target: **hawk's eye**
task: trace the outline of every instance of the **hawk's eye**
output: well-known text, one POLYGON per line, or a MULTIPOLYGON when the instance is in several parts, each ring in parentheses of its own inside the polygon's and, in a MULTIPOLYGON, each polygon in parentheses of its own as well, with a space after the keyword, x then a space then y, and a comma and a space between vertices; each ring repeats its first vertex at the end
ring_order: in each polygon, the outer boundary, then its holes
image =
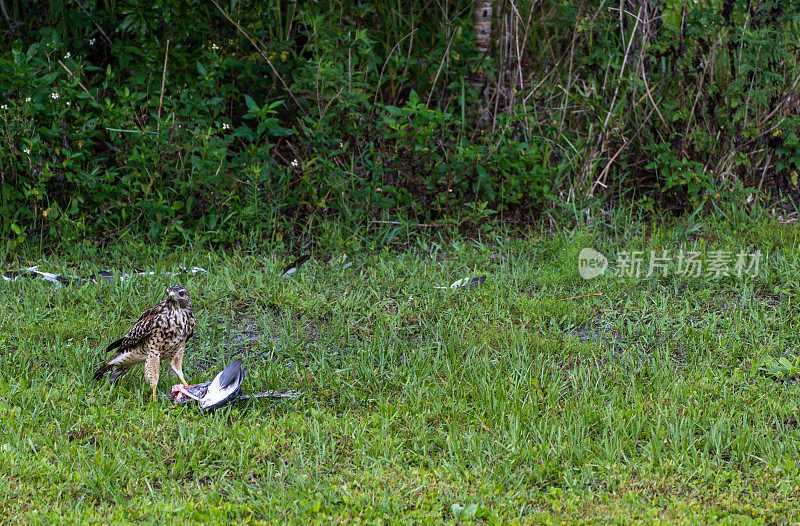
POLYGON ((179 293, 181 297, 185 296, 186 294, 186 292, 184 291, 182 291, 179 293))

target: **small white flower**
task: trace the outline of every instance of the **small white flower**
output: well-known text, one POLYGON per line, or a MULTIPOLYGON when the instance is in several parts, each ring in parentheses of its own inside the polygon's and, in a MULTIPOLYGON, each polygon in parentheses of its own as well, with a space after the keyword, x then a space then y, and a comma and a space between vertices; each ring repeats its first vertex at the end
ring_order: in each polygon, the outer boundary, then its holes
POLYGON ((223 123, 222 128, 224 130, 230 129, 231 127, 229 123, 223 123))
POLYGON ((214 50, 218 50, 220 49, 218 45, 216 43, 212 43, 211 49, 214 50))
POLYGON ((28 155, 30 155, 31 151, 29 148, 25 148, 23 151, 28 155))
POLYGON ((299 164, 297 159, 295 159, 291 162, 291 166, 296 167, 299 165, 299 164))
POLYGON ((4 109, 2 110, 8 109, 8 105, 6 104, 2 104, 1 106, 0 104, 0 109, 4 109))
POLYGON ((90 38, 88 42, 90 46, 92 46, 94 45, 96 41, 95 38, 90 38))
POLYGON ((64 59, 67 59, 71 57, 71 53, 69 52, 68 51, 64 57, 64 59))
POLYGON ((51 93, 51 97, 54 101, 55 100, 59 99, 60 96, 58 92, 53 92, 51 93))
POLYGON ((31 97, 26 97, 25 102, 27 103, 31 101, 31 97))
POLYGON ((68 100, 66 103, 67 106, 70 106, 71 104, 68 100))

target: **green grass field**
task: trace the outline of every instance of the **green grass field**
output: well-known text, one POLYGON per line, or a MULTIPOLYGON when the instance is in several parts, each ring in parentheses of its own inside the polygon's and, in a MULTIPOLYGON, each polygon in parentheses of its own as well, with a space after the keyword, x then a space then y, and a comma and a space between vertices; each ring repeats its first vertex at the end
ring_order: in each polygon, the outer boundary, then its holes
MULTIPOLYGON (((45 270, 85 276, 100 269, 169 271, 180 265, 205 267, 209 274, 176 278, 160 275, 119 283, 58 288, 35 279, 0 284, 0 514, 6 522, 312 523, 383 522, 573 523, 578 522, 780 523, 800 520, 800 388, 796 380, 798 261, 798 228, 765 219, 749 223, 608 224, 519 237, 441 242, 415 237, 402 249, 385 250, 362 240, 349 246, 346 260, 334 242, 291 279, 279 275, 289 255, 134 246, 109 252, 88 245, 53 256, 6 255, 5 271, 35 262, 45 270), (124 333, 143 310, 163 299, 166 287, 179 282, 190 289, 197 318, 196 336, 189 344, 183 370, 191 383, 209 380, 232 356, 243 356, 249 371, 243 390, 290 389, 304 392, 296 401, 256 400, 208 414, 162 400, 153 404, 140 366, 114 387, 91 381, 106 345, 124 333), (613 260, 620 251, 676 250, 762 252, 757 278, 659 277, 601 277, 587 282, 578 275, 577 258, 582 247, 595 247, 613 260), (469 291, 434 290, 475 271, 489 276, 482 287, 469 291)), ((164 364, 158 391, 163 395, 177 380, 164 364)))

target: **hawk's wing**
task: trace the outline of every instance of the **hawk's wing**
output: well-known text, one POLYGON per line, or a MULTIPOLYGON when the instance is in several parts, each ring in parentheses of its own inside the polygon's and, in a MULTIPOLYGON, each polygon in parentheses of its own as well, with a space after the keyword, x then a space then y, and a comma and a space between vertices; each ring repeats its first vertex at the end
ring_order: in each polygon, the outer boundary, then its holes
POLYGON ((97 369, 92 377, 96 380, 101 380, 107 371, 112 370, 109 377, 112 382, 117 380, 127 372, 134 365, 142 360, 131 359, 134 353, 131 352, 142 340, 151 334, 158 325, 158 321, 166 303, 161 303, 143 313, 138 320, 127 334, 107 347, 106 352, 118 349, 116 354, 97 369))
POLYGON ((153 331, 157 324, 157 320, 165 304, 161 303, 144 312, 137 321, 128 333, 118 340, 112 343, 107 347, 106 352, 119 348, 117 355, 126 352, 136 346, 153 331))
POLYGON ((188 333, 185 339, 184 343, 188 342, 188 341, 194 334, 194 329, 196 321, 193 312, 190 311, 187 319, 188 333))

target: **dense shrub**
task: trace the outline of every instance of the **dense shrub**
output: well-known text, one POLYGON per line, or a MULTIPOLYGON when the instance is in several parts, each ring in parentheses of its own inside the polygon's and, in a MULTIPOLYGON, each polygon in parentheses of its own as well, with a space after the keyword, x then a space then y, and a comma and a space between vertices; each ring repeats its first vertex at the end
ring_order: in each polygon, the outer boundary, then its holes
POLYGON ((748 185, 790 191, 797 187, 800 151, 797 138, 798 0, 753 3, 739 0, 694 4, 624 0, 612 6, 599 2, 495 2, 494 51, 487 60, 475 51, 470 1, 451 4, 362 2, 266 2, 221 5, 201 1, 44 2, 6 1, 8 16, 0 50, 0 179, 0 236, 12 240, 120 236, 129 233, 172 242, 200 239, 231 244, 244 230, 262 237, 311 231, 315 220, 333 215, 351 222, 386 216, 427 221, 462 215, 480 218, 497 211, 529 217, 558 199, 633 191, 685 208, 748 185))

